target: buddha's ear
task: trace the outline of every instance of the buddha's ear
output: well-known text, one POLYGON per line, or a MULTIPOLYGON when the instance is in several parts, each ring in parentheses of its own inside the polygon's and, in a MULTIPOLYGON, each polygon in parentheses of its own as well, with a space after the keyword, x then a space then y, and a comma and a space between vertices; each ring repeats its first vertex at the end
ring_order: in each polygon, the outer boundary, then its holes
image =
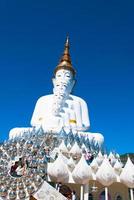
POLYGON ((72 82, 72 89, 73 89, 76 83, 76 82, 75 78, 72 82))
POLYGON ((75 78, 74 81, 73 79, 69 87, 69 93, 72 93, 72 91, 74 87, 76 80, 75 82, 75 78))
POLYGON ((55 91, 56 79, 54 78, 52 78, 53 88, 53 94, 55 91))
POLYGON ((70 90, 71 95, 73 93, 73 89, 76 83, 76 81, 77 80, 73 79, 72 84, 70 90))
POLYGON ((56 82, 55 78, 52 78, 52 82, 55 87, 55 82, 56 82))

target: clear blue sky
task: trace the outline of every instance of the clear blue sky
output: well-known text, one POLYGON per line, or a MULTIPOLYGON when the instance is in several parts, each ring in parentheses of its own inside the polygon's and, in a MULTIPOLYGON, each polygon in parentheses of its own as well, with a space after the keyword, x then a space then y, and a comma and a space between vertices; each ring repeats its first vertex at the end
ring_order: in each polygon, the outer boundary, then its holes
POLYGON ((96 0, 92 1, 88 0, 70 0, 66 1, 62 0, 37 0, 25 0, 21 1, 1 0, 0 3, 0 141, 6 140, 10 129, 17 126, 24 127, 30 126, 30 121, 36 101, 41 96, 52 92, 52 86, 51 79, 53 75, 53 71, 57 64, 62 53, 65 39, 68 32, 70 36, 71 48, 70 50, 73 64, 77 71, 77 83, 74 90, 74 94, 84 98, 88 104, 91 124, 90 132, 100 132, 104 135, 107 148, 119 152, 117 153, 134 152, 134 1, 116 0, 109 1, 107 0, 96 0))

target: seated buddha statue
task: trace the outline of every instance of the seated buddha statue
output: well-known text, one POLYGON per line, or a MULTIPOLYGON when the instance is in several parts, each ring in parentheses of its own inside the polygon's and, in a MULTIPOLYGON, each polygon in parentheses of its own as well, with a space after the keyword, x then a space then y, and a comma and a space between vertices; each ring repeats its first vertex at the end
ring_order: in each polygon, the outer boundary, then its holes
POLYGON ((86 102, 81 98, 73 95, 71 93, 73 88, 75 84, 75 71, 72 65, 70 56, 69 51, 69 43, 68 38, 67 38, 63 55, 59 63, 54 72, 54 78, 52 79, 53 83, 53 94, 43 96, 39 98, 36 104, 31 121, 31 125, 34 127, 42 126, 44 130, 49 131, 55 131, 55 132, 59 130, 63 127, 66 129, 72 129, 78 131, 84 131, 88 129, 90 125, 88 113, 88 110, 86 102))

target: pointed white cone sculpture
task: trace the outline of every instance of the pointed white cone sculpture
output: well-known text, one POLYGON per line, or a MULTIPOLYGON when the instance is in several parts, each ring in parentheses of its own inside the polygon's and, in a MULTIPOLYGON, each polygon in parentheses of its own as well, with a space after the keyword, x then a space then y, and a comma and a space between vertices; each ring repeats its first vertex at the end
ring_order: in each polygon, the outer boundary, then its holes
POLYGON ((68 160, 67 164, 71 172, 73 171, 75 167, 75 163, 72 157, 71 156, 69 160, 68 160))
POLYGON ((113 168, 112 167, 109 162, 107 158, 106 157, 103 161, 103 162, 98 170, 96 174, 96 178, 102 185, 107 186, 111 185, 115 180, 116 182, 116 175, 113 168))
POLYGON ((111 151, 108 157, 109 160, 111 165, 114 166, 114 165, 117 160, 112 152, 111 151))
POLYGON ((72 155, 74 157, 79 157, 77 158, 81 157, 82 153, 81 149, 80 148, 77 143, 78 142, 75 142, 69 153, 71 154, 69 155, 72 155))
POLYGON ((57 182, 68 182, 69 177, 69 173, 67 165, 65 164, 63 160, 64 160, 62 153, 61 155, 60 153, 57 159, 56 159, 54 163, 53 163, 49 166, 48 167, 48 175, 49 175, 51 180, 53 180, 57 182))
POLYGON ((98 170, 96 174, 96 178, 101 184, 105 186, 105 200, 108 200, 108 190, 107 186, 111 185, 115 180, 116 182, 116 175, 114 171, 114 170, 109 162, 109 161, 105 156, 105 160, 104 158, 103 162, 98 170))
POLYGON ((92 169, 95 174, 98 169, 98 164, 96 158, 94 158, 91 164, 90 163, 91 169, 92 169))
POLYGON ((108 158, 110 159, 114 157, 113 153, 111 152, 110 151, 108 158))
POLYGON ((67 146, 68 151, 70 151, 71 147, 72 147, 70 143, 68 143, 67 146))
POLYGON ((126 185, 126 186, 130 188, 134 188, 134 165, 130 159, 129 156, 127 160, 127 161, 123 169, 121 174, 120 175, 120 181, 126 185))
POLYGON ((101 152, 100 150, 96 158, 97 164, 100 166, 102 164, 104 157, 101 152))
POLYGON ((119 175, 121 174, 123 164, 122 164, 118 159, 114 165, 114 169, 116 174, 119 175))
POLYGON ((84 156, 83 154, 80 160, 73 171, 72 176, 75 182, 81 184, 85 184, 90 180, 92 179, 92 173, 91 168, 87 163, 84 157, 84 156))
POLYGON ((68 150, 64 142, 64 140, 62 140, 62 141, 58 149, 60 149, 58 150, 62 153, 68 154, 68 150))

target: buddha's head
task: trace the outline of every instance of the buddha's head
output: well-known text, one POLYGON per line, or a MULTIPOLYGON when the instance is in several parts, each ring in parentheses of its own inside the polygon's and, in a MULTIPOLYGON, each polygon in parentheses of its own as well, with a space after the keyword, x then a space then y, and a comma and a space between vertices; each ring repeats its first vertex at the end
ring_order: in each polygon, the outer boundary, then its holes
POLYGON ((65 47, 63 55, 61 58, 59 63, 54 72, 54 76, 55 75, 53 79, 54 91, 53 89, 54 94, 58 95, 60 97, 65 97, 70 94, 74 86, 75 82, 75 71, 72 65, 70 56, 69 51, 69 43, 68 36, 65 45, 65 47))

